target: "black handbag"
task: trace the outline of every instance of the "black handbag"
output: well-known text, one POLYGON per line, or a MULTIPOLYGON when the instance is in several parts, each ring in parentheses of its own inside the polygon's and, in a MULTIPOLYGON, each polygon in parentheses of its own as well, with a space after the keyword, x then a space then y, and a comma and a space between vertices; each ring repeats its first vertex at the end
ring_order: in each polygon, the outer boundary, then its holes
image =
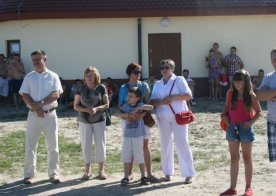
POLYGON ((106 116, 106 126, 110 126, 111 124, 111 118, 110 109, 106 109, 108 110, 105 110, 106 116))

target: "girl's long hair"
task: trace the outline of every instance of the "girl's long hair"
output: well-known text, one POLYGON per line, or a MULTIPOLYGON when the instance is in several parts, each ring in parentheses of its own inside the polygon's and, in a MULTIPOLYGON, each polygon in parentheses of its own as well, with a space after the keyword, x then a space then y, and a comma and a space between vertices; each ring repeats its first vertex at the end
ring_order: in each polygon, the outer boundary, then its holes
POLYGON ((231 102, 231 109, 233 110, 237 107, 238 93, 238 92, 234 85, 234 81, 244 81, 243 102, 244 101, 246 111, 250 111, 252 108, 252 100, 251 95, 250 93, 253 89, 250 76, 248 72, 243 69, 236 71, 233 77, 233 83, 231 89, 232 87, 233 91, 231 102))

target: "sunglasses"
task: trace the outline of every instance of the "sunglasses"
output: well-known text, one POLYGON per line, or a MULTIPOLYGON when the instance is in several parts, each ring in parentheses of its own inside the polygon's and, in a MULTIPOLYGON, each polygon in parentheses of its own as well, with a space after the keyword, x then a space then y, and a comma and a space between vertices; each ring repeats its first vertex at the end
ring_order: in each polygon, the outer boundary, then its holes
POLYGON ((131 72, 136 75, 141 74, 142 74, 142 72, 138 70, 135 70, 131 72))
POLYGON ((160 61, 161 66, 162 65, 165 64, 169 64, 170 63, 169 60, 164 60, 160 61))
POLYGON ((161 69, 159 70, 169 70, 171 68, 168 66, 164 66, 159 68, 161 69))

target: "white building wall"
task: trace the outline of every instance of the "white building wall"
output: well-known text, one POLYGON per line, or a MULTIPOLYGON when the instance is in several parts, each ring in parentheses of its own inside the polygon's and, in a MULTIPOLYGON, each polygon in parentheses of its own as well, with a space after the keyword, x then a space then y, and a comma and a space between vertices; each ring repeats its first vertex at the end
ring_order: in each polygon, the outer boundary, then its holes
MULTIPOLYGON (((35 50, 40 48, 45 50, 48 55, 48 62, 49 68, 55 71, 64 79, 69 79, 82 78, 84 69, 89 65, 93 65, 99 68, 102 78, 110 76, 113 78, 126 78, 125 69, 129 62, 138 61, 137 36, 137 18, 129 19, 69 19, 47 20, 28 20, 4 22, 0 23, 0 53, 6 53, 6 40, 20 39, 21 43, 22 58, 28 72, 32 69, 30 53, 35 50)), ((208 73, 205 67, 205 57, 214 42, 218 42, 224 55, 229 54, 229 50, 231 46, 236 46, 238 50, 237 52, 244 62, 246 68, 252 75, 256 75, 258 69, 262 68, 267 72, 271 70, 270 58, 269 54, 271 49, 276 45, 276 25, 273 24, 276 20, 276 15, 258 15, 254 16, 217 16, 195 17, 169 17, 170 23, 168 27, 162 27, 160 24, 160 18, 142 18, 142 45, 143 57, 142 61, 144 66, 143 73, 145 78, 148 74, 148 33, 181 33, 182 45, 182 68, 189 68, 192 77, 207 77, 208 73)))
POLYGON ((137 46, 137 30, 136 19, 84 19, 80 20, 41 20, 15 21, 0 23, 0 53, 5 53, 6 49, 2 47, 6 45, 6 40, 16 39, 20 39, 21 43, 22 59, 28 72, 33 69, 30 56, 31 52, 37 49, 41 49, 45 50, 48 56, 48 67, 59 74, 64 79, 68 79, 83 78, 83 73, 87 66, 92 65, 98 68, 103 79, 109 76, 116 78, 127 78, 125 72, 125 68, 131 61, 138 61, 137 56, 138 51, 137 46))
MULTIPOLYGON (((231 46, 237 46, 237 53, 242 59, 245 65, 245 67, 252 75, 256 75, 259 68, 261 68, 268 72, 272 70, 270 59, 270 52, 272 48, 276 46, 276 25, 273 25, 276 20, 276 15, 258 15, 254 16, 219 16, 197 17, 168 17, 170 21, 169 26, 163 28, 160 24, 160 18, 146 18, 142 20, 143 28, 143 51, 147 51, 148 33, 181 33, 182 45, 182 68, 188 68, 193 77, 208 77, 208 72, 205 66, 205 57, 214 42, 218 42, 220 45, 220 49, 224 56, 229 54, 231 46)), ((143 64, 148 66, 148 52, 144 52, 143 64)))

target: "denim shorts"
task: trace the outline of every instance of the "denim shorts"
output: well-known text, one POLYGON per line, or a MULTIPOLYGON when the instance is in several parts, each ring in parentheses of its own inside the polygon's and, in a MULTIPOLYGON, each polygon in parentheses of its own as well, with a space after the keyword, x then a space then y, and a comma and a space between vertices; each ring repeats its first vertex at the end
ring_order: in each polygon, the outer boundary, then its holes
POLYGON ((243 128, 242 123, 240 124, 230 124, 230 126, 228 128, 226 135, 226 140, 231 141, 238 141, 242 143, 249 143, 254 141, 255 139, 255 134, 252 126, 249 128, 243 128))

